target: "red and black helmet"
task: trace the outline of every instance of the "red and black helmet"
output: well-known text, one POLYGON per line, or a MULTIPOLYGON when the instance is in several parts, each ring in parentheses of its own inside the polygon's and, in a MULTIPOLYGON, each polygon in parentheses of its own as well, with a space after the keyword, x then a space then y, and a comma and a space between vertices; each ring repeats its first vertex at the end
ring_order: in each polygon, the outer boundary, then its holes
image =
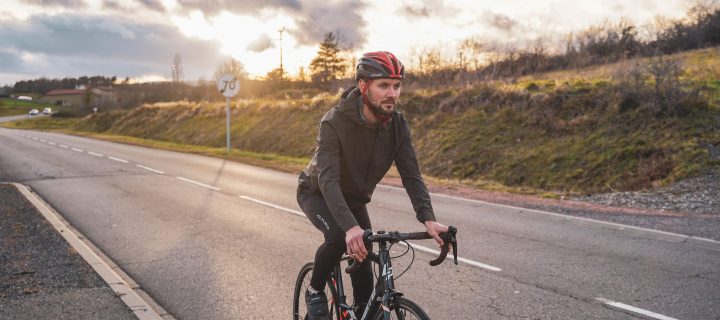
POLYGON ((355 79, 357 81, 361 79, 367 80, 378 79, 399 79, 401 80, 405 78, 405 70, 403 65, 392 53, 384 51, 364 53, 357 64, 355 79))

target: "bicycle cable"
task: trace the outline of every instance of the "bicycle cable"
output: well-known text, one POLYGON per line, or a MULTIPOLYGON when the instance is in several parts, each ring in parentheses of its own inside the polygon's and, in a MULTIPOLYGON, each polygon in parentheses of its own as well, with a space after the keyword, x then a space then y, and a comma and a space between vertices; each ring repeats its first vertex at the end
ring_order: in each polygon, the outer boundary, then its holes
MULTIPOLYGON (((405 255, 412 250, 411 260, 409 264, 406 269, 397 276, 392 278, 395 280, 399 279, 402 275, 408 271, 414 262, 415 254, 414 248, 407 241, 403 240, 401 241, 405 243, 405 244, 407 248, 405 252, 397 256, 393 257, 390 258, 393 259, 399 258, 405 255)), ((394 246, 393 242, 388 249, 389 251, 394 246)))

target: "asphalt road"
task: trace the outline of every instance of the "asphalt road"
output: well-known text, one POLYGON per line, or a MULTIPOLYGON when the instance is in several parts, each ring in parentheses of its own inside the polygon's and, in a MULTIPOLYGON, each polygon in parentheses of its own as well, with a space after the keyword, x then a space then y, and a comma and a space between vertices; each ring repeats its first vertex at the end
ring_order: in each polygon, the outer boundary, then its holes
MULTIPOLYGON (((292 291, 297 270, 312 257, 322 235, 297 213, 295 198, 297 176, 223 160, 50 133, 0 129, 0 181, 15 181, 29 185, 139 283, 158 302, 178 319, 290 319, 292 291)), ((418 251, 411 269, 396 282, 398 289, 423 306, 433 319, 622 319, 635 318, 678 319, 720 319, 720 243, 700 239, 479 202, 433 195, 433 202, 439 222, 459 227, 460 266, 446 263, 438 267, 427 266, 433 255, 418 251)), ((404 190, 380 185, 369 208, 375 229, 421 231, 404 190)), ((396 275, 411 261, 404 257, 395 262, 396 275)), ((434 248, 427 240, 417 245, 434 248)))

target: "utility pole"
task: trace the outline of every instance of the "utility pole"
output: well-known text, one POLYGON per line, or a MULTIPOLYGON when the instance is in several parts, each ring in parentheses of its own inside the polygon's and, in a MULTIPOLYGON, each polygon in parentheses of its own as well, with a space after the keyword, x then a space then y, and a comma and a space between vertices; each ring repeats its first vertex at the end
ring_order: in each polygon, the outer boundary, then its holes
POLYGON ((283 66, 283 46, 282 41, 283 37, 283 33, 286 29, 283 25, 278 31, 280 34, 280 80, 282 83, 283 79, 283 75, 284 71, 283 66))

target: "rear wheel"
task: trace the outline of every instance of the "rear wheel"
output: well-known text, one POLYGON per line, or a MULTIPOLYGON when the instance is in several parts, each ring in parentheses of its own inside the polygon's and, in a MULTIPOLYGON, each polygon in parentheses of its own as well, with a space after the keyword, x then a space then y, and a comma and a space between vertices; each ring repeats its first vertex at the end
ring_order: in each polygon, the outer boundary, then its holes
MULTIPOLYGON (((390 319, 405 320, 430 320, 429 316, 422 310, 422 308, 412 301, 399 296, 396 300, 394 308, 390 312, 390 319)), ((384 319, 382 310, 379 310, 373 319, 378 320, 384 319)))

